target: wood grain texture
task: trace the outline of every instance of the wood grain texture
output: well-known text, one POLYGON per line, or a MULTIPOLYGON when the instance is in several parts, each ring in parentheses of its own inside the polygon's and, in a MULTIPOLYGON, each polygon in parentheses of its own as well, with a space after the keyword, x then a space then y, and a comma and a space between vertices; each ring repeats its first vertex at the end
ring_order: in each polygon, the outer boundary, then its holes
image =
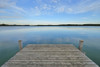
POLYGON ((13 57, 9 60, 3 65, 1 66, 4 67, 98 67, 97 65, 84 54, 74 46, 70 44, 40 44, 42 45, 38 44, 33 44, 29 45, 24 48, 13 57))

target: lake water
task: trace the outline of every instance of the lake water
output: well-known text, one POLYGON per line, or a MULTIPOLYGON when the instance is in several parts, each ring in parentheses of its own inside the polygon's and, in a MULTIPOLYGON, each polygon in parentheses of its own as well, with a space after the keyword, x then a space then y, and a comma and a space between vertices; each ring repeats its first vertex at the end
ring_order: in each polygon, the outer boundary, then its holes
POLYGON ((83 50, 89 58, 93 60, 94 62, 100 66, 100 27, 91 26, 87 27, 89 26, 1 26, 0 29, 0 67, 3 64, 13 56, 19 51, 18 40, 22 40, 23 41, 23 45, 24 47, 28 44, 73 44, 77 47, 78 47, 79 41, 80 40, 84 40, 84 43, 83 50))

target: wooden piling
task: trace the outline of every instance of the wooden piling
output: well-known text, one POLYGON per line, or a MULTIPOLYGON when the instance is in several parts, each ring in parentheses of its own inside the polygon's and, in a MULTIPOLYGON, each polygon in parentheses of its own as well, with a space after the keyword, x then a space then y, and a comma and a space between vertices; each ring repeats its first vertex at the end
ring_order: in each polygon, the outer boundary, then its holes
POLYGON ((22 40, 20 40, 18 41, 19 45, 19 48, 21 51, 22 47, 22 40))
POLYGON ((79 50, 82 51, 83 46, 83 42, 85 41, 81 40, 79 42, 79 50))

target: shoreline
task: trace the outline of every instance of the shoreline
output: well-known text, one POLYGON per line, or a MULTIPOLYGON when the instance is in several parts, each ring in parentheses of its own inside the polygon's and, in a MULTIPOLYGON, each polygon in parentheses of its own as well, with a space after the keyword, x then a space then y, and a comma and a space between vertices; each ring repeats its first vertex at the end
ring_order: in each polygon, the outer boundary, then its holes
POLYGON ((11 24, 13 25, 7 24, 0 24, 0 26, 100 26, 100 24, 64 24, 52 25, 21 25, 11 24))

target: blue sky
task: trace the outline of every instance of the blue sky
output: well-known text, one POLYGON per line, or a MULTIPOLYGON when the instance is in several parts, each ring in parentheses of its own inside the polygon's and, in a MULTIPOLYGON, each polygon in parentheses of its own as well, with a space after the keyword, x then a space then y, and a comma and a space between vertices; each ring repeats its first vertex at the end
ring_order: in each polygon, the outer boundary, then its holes
POLYGON ((76 24, 79 23, 77 24, 90 23, 100 23, 100 0, 0 0, 0 23, 17 24, 72 24, 72 23, 76 24))

